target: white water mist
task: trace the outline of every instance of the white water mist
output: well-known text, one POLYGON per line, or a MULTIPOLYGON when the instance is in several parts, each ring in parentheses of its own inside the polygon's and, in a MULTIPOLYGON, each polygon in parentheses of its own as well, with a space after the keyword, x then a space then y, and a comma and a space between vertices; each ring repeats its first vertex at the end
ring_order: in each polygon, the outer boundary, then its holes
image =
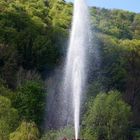
POLYGON ((86 75, 86 70, 87 50, 89 42, 89 14, 88 7, 85 1, 86 0, 75 0, 74 5, 74 9, 72 26, 70 40, 69 46, 67 54, 65 69, 64 82, 64 90, 65 94, 69 94, 67 97, 69 98, 69 102, 72 102, 73 116, 72 115, 74 121, 75 135, 75 139, 78 139, 78 137, 80 129, 80 111, 81 99, 83 92, 85 88, 87 73, 86 75))

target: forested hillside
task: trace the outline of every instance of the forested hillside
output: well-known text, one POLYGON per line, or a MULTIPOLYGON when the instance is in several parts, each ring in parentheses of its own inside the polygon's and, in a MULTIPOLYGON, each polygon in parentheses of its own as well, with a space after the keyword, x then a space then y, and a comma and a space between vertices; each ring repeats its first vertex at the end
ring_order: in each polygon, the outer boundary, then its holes
MULTIPOLYGON (((0 140, 29 140, 37 140, 41 138, 44 132, 42 126, 44 118, 47 94, 47 85, 45 85, 48 75, 50 76, 56 68, 63 64, 66 52, 68 42, 69 32, 71 25, 72 13, 73 5, 62 0, 50 0, 46 1, 42 0, 0 0, 0 140)), ((110 10, 91 7, 91 27, 93 36, 92 47, 94 51, 94 47, 98 48, 100 58, 94 59, 94 52, 89 52, 91 57, 88 84, 87 98, 83 112, 83 122, 81 122, 83 129, 82 135, 91 140, 129 140, 140 140, 140 55, 140 14, 119 10, 110 10), (98 64, 98 67, 95 63, 96 59, 98 64), (113 108, 110 112, 109 106, 113 108), (97 124, 100 119, 101 123, 97 124), (91 127, 92 123, 94 127, 91 127)), ((64 133, 69 135, 71 129, 67 128, 66 130, 58 131, 50 131, 41 139, 45 140, 55 140, 59 133, 64 133)))

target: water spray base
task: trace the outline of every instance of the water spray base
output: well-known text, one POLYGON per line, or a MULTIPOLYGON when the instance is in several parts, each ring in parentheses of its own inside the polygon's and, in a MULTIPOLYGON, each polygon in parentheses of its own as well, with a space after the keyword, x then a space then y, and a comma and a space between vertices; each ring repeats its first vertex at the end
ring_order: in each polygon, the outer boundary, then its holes
POLYGON ((85 140, 83 139, 71 139, 74 140, 85 140))
POLYGON ((85 140, 83 139, 71 139, 74 140, 85 140))
MULTIPOLYGON (((71 139, 74 140, 83 140, 85 139, 81 139, 77 138, 79 139, 71 139)), ((64 138, 63 140, 69 140, 65 138, 64 138)))

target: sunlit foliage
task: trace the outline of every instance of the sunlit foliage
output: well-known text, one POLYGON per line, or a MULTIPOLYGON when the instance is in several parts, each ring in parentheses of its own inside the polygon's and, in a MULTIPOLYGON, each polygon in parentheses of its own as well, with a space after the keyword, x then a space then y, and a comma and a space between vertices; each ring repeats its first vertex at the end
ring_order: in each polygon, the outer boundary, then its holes
POLYGON ((85 115, 84 122, 84 128, 83 132, 84 134, 84 138, 92 140, 102 140, 100 139, 109 140, 127 140, 127 137, 128 129, 130 126, 130 122, 129 120, 131 115, 131 111, 130 106, 129 106, 122 100, 121 95, 119 92, 115 91, 112 91, 108 93, 100 93, 95 99, 91 99, 90 103, 89 103, 87 111, 85 115))

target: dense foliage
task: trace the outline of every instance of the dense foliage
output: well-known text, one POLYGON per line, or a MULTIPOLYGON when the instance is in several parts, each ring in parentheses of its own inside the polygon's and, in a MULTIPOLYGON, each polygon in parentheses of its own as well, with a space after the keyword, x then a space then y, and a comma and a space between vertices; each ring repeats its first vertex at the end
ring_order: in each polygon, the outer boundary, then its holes
POLYGON ((74 137, 73 131, 74 131, 72 127, 68 126, 67 127, 59 130, 52 130, 47 133, 43 136, 41 140, 57 140, 66 138, 71 139, 74 137))
POLYGON ((112 91, 106 94, 104 93, 99 93, 95 99, 91 99, 90 103, 89 103, 87 111, 84 117, 84 127, 85 127, 83 132, 84 134, 84 138, 91 140, 102 140, 100 139, 109 140, 120 140, 127 139, 128 131, 130 127, 130 123, 131 111, 130 107, 122 100, 121 95, 119 92, 115 91, 112 91))
POLYGON ((1 96, 0 97, 0 139, 3 140, 8 140, 8 139, 10 132, 12 132, 17 126, 18 113, 16 109, 14 108, 12 108, 11 103, 11 102, 8 98, 1 96))
MULTIPOLYGON (((10 135, 10 140, 18 140, 24 137, 26 139, 31 134, 34 138, 32 139, 39 139, 38 127, 41 131, 43 119, 45 111, 47 86, 44 87, 45 83, 44 80, 48 78, 55 68, 60 66, 64 61, 63 59, 65 55, 72 15, 72 11, 73 5, 62 0, 50 0, 46 1, 42 0, 1 0, 0 3, 0 139, 4 140, 8 140, 10 135)), ((110 10, 91 7, 91 21, 93 36, 93 42, 91 48, 94 50, 90 52, 91 61, 89 61, 90 69, 88 84, 89 86, 87 100, 89 106, 82 111, 89 114, 83 118, 87 122, 83 125, 84 135, 90 139, 100 139, 100 137, 109 140, 127 139, 125 134, 129 131, 132 136, 128 136, 139 140, 140 135, 139 131, 140 125, 140 85, 140 14, 119 10, 110 10), (112 90, 117 90, 121 93, 115 92, 108 92, 112 90), (93 51, 97 49, 99 55, 95 58, 97 52, 93 51), (100 127, 99 123, 104 124, 109 124, 100 127), (132 117, 128 119, 131 113, 132 117), (131 107, 132 113, 129 112, 131 107), (131 120, 131 125, 128 124, 131 120), (102 95, 98 93, 103 92, 102 95), (93 99, 89 101, 92 97, 93 99)), ((72 130, 68 129, 48 132, 42 139, 52 139, 52 137, 58 137, 64 133, 68 134, 71 138, 72 130)))
POLYGON ((42 123, 45 107, 45 96, 43 86, 42 87, 41 83, 33 81, 29 81, 24 84, 23 85, 23 86, 19 88, 14 98, 13 102, 13 106, 17 109, 21 120, 25 120, 29 121, 31 120, 35 122, 36 124, 40 125, 42 123))
POLYGON ((39 140, 39 134, 40 136, 39 132, 38 128, 37 128, 35 123, 32 123, 22 122, 20 126, 18 127, 16 131, 10 134, 10 140, 39 140))

